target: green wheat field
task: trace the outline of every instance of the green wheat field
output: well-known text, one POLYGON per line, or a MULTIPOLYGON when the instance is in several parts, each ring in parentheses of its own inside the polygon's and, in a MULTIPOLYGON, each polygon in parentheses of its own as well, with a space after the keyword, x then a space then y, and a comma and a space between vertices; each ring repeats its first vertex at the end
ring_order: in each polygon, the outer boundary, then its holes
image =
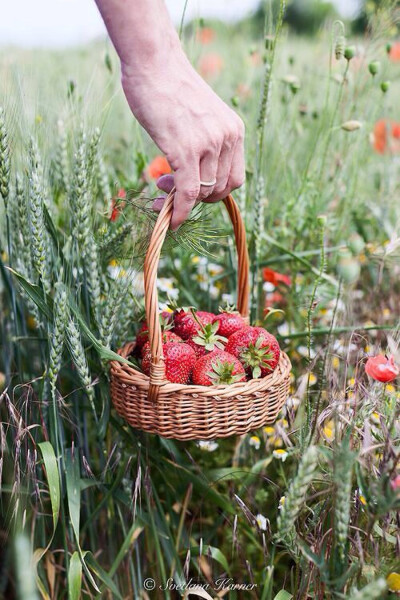
MULTIPOLYGON (((65 51, 0 49, 0 475, 0 599, 168 599, 196 597, 190 586, 200 587, 205 598, 278 600, 303 599, 394 599, 400 590, 400 389, 397 382, 379 383, 365 374, 366 358, 382 353, 400 363, 399 341, 400 287, 400 56, 398 4, 373 12, 366 35, 354 37, 341 22, 327 21, 313 38, 295 36, 282 21, 282 10, 267 12, 264 29, 249 21, 233 26, 199 20, 183 28, 183 43, 191 61, 222 98, 239 112, 246 125, 246 184, 234 194, 246 223, 251 266, 251 317, 275 335, 294 364, 289 398, 275 423, 243 436, 208 442, 179 442, 135 431, 118 416, 110 401, 108 363, 122 343, 133 339, 144 318, 143 261, 155 218, 150 201, 158 194, 154 178, 159 165, 158 150, 131 115, 121 90, 117 57, 107 41, 65 51)), ((198 207, 180 231, 168 235, 160 265, 158 286, 161 305, 194 306, 213 311, 235 301, 236 259, 231 226, 220 204, 198 207)))

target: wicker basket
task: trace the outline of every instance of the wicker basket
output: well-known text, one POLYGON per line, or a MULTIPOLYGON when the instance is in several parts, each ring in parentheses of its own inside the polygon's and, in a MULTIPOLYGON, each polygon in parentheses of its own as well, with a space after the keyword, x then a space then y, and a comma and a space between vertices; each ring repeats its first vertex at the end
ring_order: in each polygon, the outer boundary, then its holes
MULTIPOLYGON (((228 385, 206 386, 174 384, 166 381, 162 348, 162 334, 160 325, 157 286, 157 271, 161 250, 171 219, 173 204, 173 192, 167 198, 157 220, 151 239, 144 266, 145 307, 152 353, 152 362, 150 378, 128 364, 116 361, 111 361, 111 397, 116 410, 132 427, 168 438, 181 440, 212 439, 242 434, 275 420, 288 395, 291 364, 286 354, 282 352, 277 368, 269 375, 263 378, 228 385)), ((244 225, 238 208, 231 195, 223 201, 233 225, 238 255, 238 291, 237 306, 243 317, 248 320, 249 284, 248 280, 249 264, 244 225)), ((127 359, 135 347, 135 341, 125 345, 118 353, 127 359)))

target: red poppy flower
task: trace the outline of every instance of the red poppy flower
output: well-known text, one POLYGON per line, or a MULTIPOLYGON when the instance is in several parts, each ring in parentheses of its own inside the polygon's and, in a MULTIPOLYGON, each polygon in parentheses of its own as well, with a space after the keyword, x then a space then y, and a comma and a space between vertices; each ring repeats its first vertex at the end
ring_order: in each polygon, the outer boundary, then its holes
POLYGON ((397 475, 395 478, 390 481, 390 484, 393 491, 397 491, 400 490, 400 475, 397 475))
POLYGON ((266 267, 263 270, 263 279, 265 282, 269 282, 276 286, 278 283, 282 283, 288 286, 292 285, 291 284, 291 278, 288 276, 280 273, 270 268, 266 267))
POLYGON ((400 370, 398 366, 394 362, 394 358, 392 357, 387 358, 386 356, 380 355, 376 355, 378 356, 368 358, 365 366, 365 370, 368 375, 372 378, 378 381, 385 383, 393 381, 399 374, 400 370))
POLYGON ((126 192, 124 188, 120 188, 118 191, 117 196, 111 200, 111 210, 109 218, 111 222, 115 222, 121 213, 126 203, 119 200, 126 198, 126 192))
POLYGON ((389 55, 390 60, 394 61, 392 62, 396 62, 400 61, 400 42, 395 42, 391 47, 391 49, 389 55))
POLYGON ((387 151, 391 153, 400 153, 400 123, 390 121, 383 119, 377 121, 374 127, 373 138, 373 143, 375 151, 383 155, 387 151))
POLYGON ((198 31, 196 36, 198 41, 202 44, 205 45, 210 44, 215 38, 215 32, 212 28, 208 27, 203 27, 198 31))
POLYGON ((167 160, 164 156, 156 156, 150 163, 147 168, 147 172, 148 176, 152 179, 157 179, 163 175, 171 173, 171 168, 167 160))
POLYGON ((202 57, 199 62, 199 71, 201 75, 205 78, 215 77, 215 76, 219 75, 222 70, 224 65, 223 60, 219 54, 214 53, 210 53, 202 57))

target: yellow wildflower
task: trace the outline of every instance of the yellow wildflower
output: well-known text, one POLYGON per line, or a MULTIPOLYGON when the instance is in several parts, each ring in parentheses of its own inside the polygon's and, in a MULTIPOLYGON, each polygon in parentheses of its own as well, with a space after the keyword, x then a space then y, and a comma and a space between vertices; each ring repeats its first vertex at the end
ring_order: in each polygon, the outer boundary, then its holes
POLYGON ((340 361, 338 357, 336 356, 335 355, 332 359, 332 367, 334 370, 338 370, 340 365, 340 361))
POLYGON ((331 419, 325 425, 323 429, 323 434, 326 440, 329 442, 333 441, 333 440, 335 436, 334 427, 334 423, 331 419))
POLYGON ((259 437, 257 436, 251 436, 249 441, 249 445, 253 447, 257 450, 260 448, 261 442, 259 437))
POLYGON ((283 449, 277 449, 273 451, 273 455, 274 457, 279 459, 283 462, 285 461, 288 455, 288 453, 283 449))
POLYGON ((317 382, 317 378, 315 374, 314 373, 310 373, 309 376, 309 385, 313 385, 317 382))
POLYGON ((387 384, 385 388, 385 390, 387 393, 391 393, 395 392, 395 386, 391 384, 387 384))
POLYGON ((373 412, 371 415, 371 419, 374 423, 379 424, 380 424, 380 416, 378 412, 373 412))
POLYGON ((367 504, 367 502, 365 498, 361 493, 359 496, 360 503, 361 502, 365 507, 367 504))
POLYGON ((265 426, 263 429, 264 433, 268 436, 273 436, 275 432, 275 428, 271 426, 265 426))
POLYGON ((193 256, 191 260, 192 263, 194 264, 198 264, 200 261, 200 257, 198 256, 193 256))
POLYGON ((118 264, 116 259, 112 259, 111 261, 110 259, 109 266, 112 267, 116 267, 118 264))
POLYGON ((400 592, 400 574, 396 572, 392 572, 387 576, 386 580, 388 587, 389 591, 394 592, 400 592))
POLYGON ((27 318, 27 324, 29 329, 34 329, 38 326, 37 325, 35 318, 31 315, 30 314, 27 318))

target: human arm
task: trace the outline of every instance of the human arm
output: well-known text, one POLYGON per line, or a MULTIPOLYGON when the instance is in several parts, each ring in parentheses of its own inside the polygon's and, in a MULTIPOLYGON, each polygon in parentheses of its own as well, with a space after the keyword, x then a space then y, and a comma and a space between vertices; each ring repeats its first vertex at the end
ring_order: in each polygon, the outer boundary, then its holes
POLYGON ((166 157, 174 172, 174 182, 176 189, 171 227, 175 229, 185 220, 198 200, 218 201, 244 182, 244 125, 238 115, 223 102, 193 68, 182 49, 178 36, 168 14, 164 0, 96 0, 110 36, 121 61, 122 85, 132 112, 166 157), (201 186, 200 181, 208 182, 216 180, 215 186, 201 186))

